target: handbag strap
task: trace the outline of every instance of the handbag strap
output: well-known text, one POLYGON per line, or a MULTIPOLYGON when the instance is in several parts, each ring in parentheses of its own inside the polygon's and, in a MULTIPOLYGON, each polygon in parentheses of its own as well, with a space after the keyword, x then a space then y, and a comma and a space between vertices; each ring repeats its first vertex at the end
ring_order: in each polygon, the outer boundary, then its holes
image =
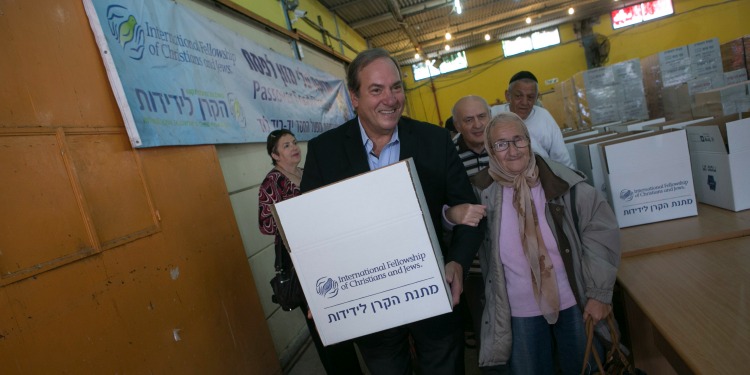
MULTIPOLYGON (((605 318, 611 335, 612 345, 606 356, 607 359, 617 358, 631 374, 635 374, 633 365, 628 361, 627 357, 621 350, 618 331, 615 324, 615 320, 612 311, 605 318)), ((593 347, 594 331, 593 319, 589 318, 586 321, 586 328, 587 342, 581 374, 585 374, 590 356, 593 356, 599 370, 599 374, 605 374, 604 368, 597 350, 593 347)))
POLYGON ((612 346, 608 353, 608 358, 613 358, 617 357, 624 367, 626 369, 632 374, 635 374, 635 369, 632 363, 628 360, 627 356, 623 353, 621 348, 620 343, 619 333, 616 327, 615 320, 612 312, 607 316, 607 321, 612 339, 612 346))
POLYGON ((275 250, 275 260, 274 262, 276 274, 293 270, 294 267, 291 261, 288 251, 285 246, 283 242, 279 239, 277 239, 274 244, 275 250))
POLYGON ((589 317, 586 321, 586 328, 587 341, 585 353, 582 366, 581 375, 585 375, 588 364, 589 359, 592 354, 599 370, 599 374, 605 374, 604 369, 601 360, 597 351, 593 346, 594 332, 594 327, 593 320, 589 317))

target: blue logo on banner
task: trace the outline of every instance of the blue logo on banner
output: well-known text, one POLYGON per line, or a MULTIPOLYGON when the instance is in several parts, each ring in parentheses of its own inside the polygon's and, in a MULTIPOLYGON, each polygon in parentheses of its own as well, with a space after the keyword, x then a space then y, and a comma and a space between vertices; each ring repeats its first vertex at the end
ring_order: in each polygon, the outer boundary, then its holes
POLYGON ((112 5, 107 8, 107 22, 111 34, 126 53, 128 57, 134 60, 141 60, 145 49, 145 43, 144 30, 133 15, 128 13, 128 9, 119 5, 112 5))
POLYGON ((229 107, 232 113, 234 118, 242 129, 243 128, 247 127, 247 120, 246 118, 240 102, 236 94, 229 92, 231 93, 227 93, 227 98, 229 102, 229 107))
POLYGON ((327 298, 332 298, 338 295, 338 283, 332 279, 328 277, 322 277, 317 281, 316 286, 316 290, 318 294, 327 298))

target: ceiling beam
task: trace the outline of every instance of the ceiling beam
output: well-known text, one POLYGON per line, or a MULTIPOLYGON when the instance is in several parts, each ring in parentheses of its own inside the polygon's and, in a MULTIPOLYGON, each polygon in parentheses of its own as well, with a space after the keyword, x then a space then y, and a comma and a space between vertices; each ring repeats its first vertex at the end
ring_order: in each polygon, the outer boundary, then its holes
MULTIPOLYGON (((523 16, 515 16, 498 22, 491 19, 488 21, 484 21, 472 24, 470 28, 452 33, 453 39, 457 40, 474 35, 495 31, 501 28, 525 22, 523 16)), ((571 3, 566 3, 553 8, 549 8, 541 11, 533 10, 523 12, 528 14, 533 17, 542 17, 556 13, 567 11, 571 3)), ((444 44, 445 40, 443 36, 439 35, 420 43, 420 47, 424 48, 444 44)), ((598 2, 600 0, 586 0, 576 4, 576 7, 581 7, 589 4, 598 2)), ((573 16, 569 16, 571 21, 575 19, 585 18, 587 15, 577 14, 573 16)), ((381 47, 389 50, 389 46, 393 47, 398 43, 391 43, 381 47)), ((407 51, 401 50, 392 53, 395 55, 403 54, 407 51)), ((532 24, 524 28, 537 28, 540 26, 532 24)))
POLYGON ((331 11, 335 11, 334 12, 340 9, 350 6, 358 4, 369 0, 355 0, 351 1, 334 6, 328 9, 331 11))
POLYGON ((388 0, 388 3, 391 8, 391 11, 394 17, 399 23, 401 27, 408 37, 412 44, 413 50, 421 55, 424 55, 424 51, 422 50, 418 39, 414 33, 411 27, 404 19, 399 5, 396 0, 388 0))
MULTIPOLYGON (((514 10, 512 14, 504 13, 498 13, 493 16, 484 18, 479 21, 461 24, 464 27, 469 27, 463 31, 471 30, 483 26, 500 22, 505 22, 518 18, 520 14, 527 14, 537 12, 545 7, 543 4, 535 4, 514 10)), ((423 40, 432 41, 444 42, 444 32, 450 30, 452 34, 455 38, 460 38, 461 30, 454 26, 453 28, 443 29, 437 32, 435 31, 425 32, 421 35, 423 40)), ((494 7, 493 3, 479 7, 465 10, 465 14, 473 13, 488 14, 494 7)), ((399 40, 380 46, 391 51, 395 46, 399 44, 399 40)), ((423 31, 428 28, 418 25, 414 25, 418 28, 423 31)), ((425 41, 420 44, 424 45, 425 41)))
POLYGON ((348 26, 356 30, 370 25, 394 19, 394 18, 392 13, 386 13, 373 17, 369 17, 363 20, 354 22, 348 26))
MULTIPOLYGON (((407 7, 399 10, 399 12, 402 17, 417 13, 433 10, 448 6, 453 6, 453 0, 434 0, 431 1, 407 7)), ((369 17, 365 19, 351 23, 349 26, 356 30, 376 23, 394 19, 393 14, 391 13, 386 13, 372 17, 369 17)))

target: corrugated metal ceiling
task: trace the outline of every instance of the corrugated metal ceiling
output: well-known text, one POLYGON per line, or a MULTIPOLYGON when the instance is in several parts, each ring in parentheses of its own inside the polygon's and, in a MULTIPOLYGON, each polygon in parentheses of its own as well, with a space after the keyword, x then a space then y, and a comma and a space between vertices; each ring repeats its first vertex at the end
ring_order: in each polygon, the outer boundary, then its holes
POLYGON ((418 50, 423 57, 435 58, 444 53, 445 43, 452 45, 451 52, 474 47, 487 43, 484 38, 485 33, 491 36, 490 42, 497 44, 498 40, 599 16, 613 10, 639 1, 589 0, 576 1, 556 0, 461 0, 463 14, 456 14, 453 0, 319 0, 323 5, 362 35, 372 47, 386 48, 402 65, 416 62, 414 55, 418 50), (445 32, 450 32, 454 38, 446 43, 445 32), (574 15, 568 15, 567 11, 571 6, 575 8, 574 15), (528 16, 532 19, 531 25, 524 22, 528 16))

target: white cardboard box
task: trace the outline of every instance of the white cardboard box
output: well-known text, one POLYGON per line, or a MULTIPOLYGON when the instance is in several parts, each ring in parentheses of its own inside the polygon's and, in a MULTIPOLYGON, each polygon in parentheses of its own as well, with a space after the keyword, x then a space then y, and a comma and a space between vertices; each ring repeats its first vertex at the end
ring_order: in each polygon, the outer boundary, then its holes
POLYGON ((323 343, 327 345, 449 312, 452 308, 450 292, 445 282, 443 258, 413 161, 410 159, 329 185, 274 205, 274 217, 287 245, 323 343))
POLYGON ((697 205, 694 190, 690 160, 685 129, 658 133, 645 137, 602 145, 607 175, 607 188, 620 228, 697 215, 697 205))
POLYGON ((641 136, 643 132, 630 132, 626 133, 615 133, 602 138, 592 139, 574 144, 577 163, 577 169, 584 173, 587 177, 587 182, 607 197, 607 188, 606 184, 605 171, 601 154, 598 150, 598 145, 604 143, 626 138, 641 136))
POLYGON ((686 127, 696 193, 698 201, 734 211, 740 211, 750 208, 750 151, 750 118, 719 125, 693 126, 686 127))
POLYGON ((638 131, 643 130, 645 126, 663 123, 667 120, 663 117, 660 118, 648 120, 616 125, 610 126, 607 130, 623 133, 621 132, 638 131))
POLYGON ((620 121, 613 121, 615 122, 610 122, 603 124, 591 126, 591 129, 601 131, 599 132, 604 132, 609 131, 609 127, 616 125, 622 124, 624 122, 620 121))
POLYGON ((704 117, 706 118, 692 119, 681 119, 669 121, 663 123, 655 124, 648 125, 643 127, 643 130, 660 130, 679 129, 683 129, 690 125, 704 123, 708 123, 715 120, 713 117, 704 117))
POLYGON ((603 138, 609 136, 617 134, 613 132, 603 132, 593 131, 593 134, 588 135, 581 137, 577 137, 573 139, 568 138, 564 138, 564 142, 570 158, 574 168, 578 169, 576 152, 575 151, 575 144, 583 142, 590 141, 603 138))
POLYGON ((567 142, 571 140, 582 138, 587 136, 599 134, 599 131, 595 129, 589 129, 587 130, 579 130, 571 132, 566 133, 562 133, 564 142, 567 142))

